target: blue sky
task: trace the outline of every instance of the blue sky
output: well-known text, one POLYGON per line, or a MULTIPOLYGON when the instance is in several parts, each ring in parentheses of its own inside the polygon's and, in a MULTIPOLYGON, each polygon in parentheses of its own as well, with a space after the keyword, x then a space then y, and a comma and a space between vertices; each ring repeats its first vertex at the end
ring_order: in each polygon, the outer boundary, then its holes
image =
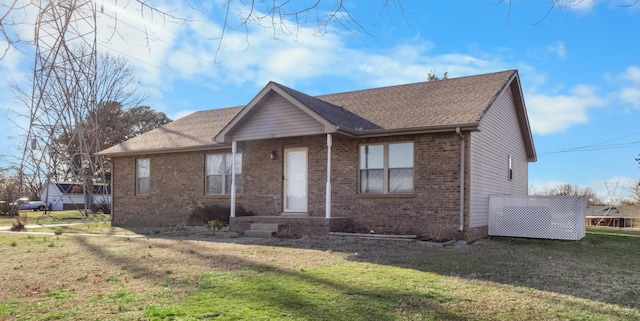
MULTIPOLYGON (((382 11, 382 1, 354 1, 345 1, 345 7, 364 30, 350 23, 351 31, 332 23, 324 35, 318 36, 313 24, 299 26, 295 37, 275 31, 268 26, 226 30, 222 43, 211 39, 220 35, 223 12, 218 0, 197 6, 201 11, 193 10, 185 3, 164 4, 174 15, 190 18, 190 23, 171 23, 149 14, 142 19, 137 7, 113 7, 110 1, 104 1, 104 12, 118 12, 121 37, 108 38, 108 29, 114 22, 107 17, 99 15, 99 50, 126 58, 147 97, 146 104, 176 119, 194 111, 246 104, 268 81, 273 80, 309 94, 320 94, 423 81, 429 72, 455 77, 511 69, 519 70, 539 161, 528 166, 530 187, 537 191, 559 184, 567 183, 592 188, 603 198, 621 198, 631 193, 640 176, 640 167, 635 160, 640 152, 640 47, 637 32, 640 28, 640 7, 621 8, 616 1, 580 1, 570 8, 551 8, 547 1, 514 1, 510 7, 495 0, 461 1, 389 1, 389 6, 382 11), (148 46, 143 33, 146 28, 149 36, 148 46)), ((7 155, 18 149, 19 135, 14 125, 4 120, 26 110, 12 99, 9 90, 11 83, 25 84, 33 61, 32 50, 23 45, 23 53, 13 49, 0 62, 0 127, 0 153, 7 155)), ((27 39, 33 35, 32 26, 24 25, 15 30, 27 39)), ((35 15, 27 10, 20 13, 29 20, 35 15)), ((320 12, 336 2, 327 0, 320 12)), ((235 7, 233 12, 246 12, 247 8, 235 7)), ((290 20, 286 27, 297 27, 290 20)))

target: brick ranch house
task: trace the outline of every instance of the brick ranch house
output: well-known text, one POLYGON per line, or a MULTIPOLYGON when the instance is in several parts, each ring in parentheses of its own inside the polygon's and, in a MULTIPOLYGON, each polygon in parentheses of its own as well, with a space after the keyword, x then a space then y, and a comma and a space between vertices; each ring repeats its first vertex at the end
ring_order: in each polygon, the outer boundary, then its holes
POLYGON ((231 208, 230 229, 242 233, 254 222, 281 223, 283 235, 325 234, 331 231, 362 232, 374 231, 379 234, 416 234, 429 238, 454 238, 472 240, 486 237, 488 232, 488 195, 493 194, 528 194, 528 163, 537 160, 518 73, 511 70, 487 74, 317 96, 313 97, 271 81, 245 106, 197 112, 100 152, 111 160, 113 168, 113 224, 125 227, 141 227, 186 225, 189 214, 194 208, 207 204, 217 204, 231 208), (235 217, 236 206, 242 206, 257 216, 235 217))

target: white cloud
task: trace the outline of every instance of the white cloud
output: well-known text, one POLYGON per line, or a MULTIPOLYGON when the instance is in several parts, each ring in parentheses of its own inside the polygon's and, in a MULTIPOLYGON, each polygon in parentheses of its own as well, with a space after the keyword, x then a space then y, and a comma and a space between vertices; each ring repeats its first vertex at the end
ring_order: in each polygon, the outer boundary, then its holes
POLYGON ((636 66, 629 66, 625 71, 622 76, 624 79, 629 80, 635 83, 640 83, 640 67, 636 66))
POLYGON ((570 127, 577 124, 585 124, 589 122, 588 109, 604 106, 607 101, 595 94, 595 89, 586 85, 578 85, 573 88, 569 94, 553 95, 535 93, 527 95, 527 108, 532 129, 533 132, 542 135, 558 133, 565 131, 570 127))
POLYGON ((638 178, 624 177, 610 177, 590 182, 589 186, 591 187, 601 200, 611 203, 618 203, 624 200, 632 200, 635 196, 635 189, 638 182, 638 178))
MULTIPOLYGON (((600 200, 606 203, 618 203, 624 200, 631 200, 634 198, 635 188, 638 183, 638 180, 630 177, 610 177, 602 179, 593 180, 584 185, 577 185, 581 188, 590 188, 600 200)), ((529 195, 553 189, 565 184, 574 185, 573 183, 553 180, 549 180, 545 181, 530 181, 529 190, 529 195)))
POLYGON ((640 67, 636 66, 629 66, 623 73, 612 79, 618 79, 622 81, 616 81, 622 86, 617 93, 616 96, 622 103, 630 105, 636 109, 640 109, 640 67))
MULTIPOLYGON (((104 12, 97 15, 98 43, 99 51, 126 57, 134 69, 138 71, 137 76, 140 81, 145 84, 160 86, 175 77, 170 69, 165 66, 167 58, 179 33, 185 28, 184 24, 168 22, 158 16, 148 12, 144 15, 133 9, 131 4, 126 2, 122 4, 118 2, 114 3, 104 2, 104 12)), ((173 14, 180 16, 185 13, 178 8, 173 14)))
MULTIPOLYGON (((274 35, 272 30, 255 27, 244 30, 227 29, 222 44, 213 38, 223 30, 216 18, 177 4, 171 8, 172 14, 190 19, 190 23, 170 23, 155 15, 141 15, 139 7, 126 3, 104 1, 103 13, 98 15, 99 49, 128 58, 133 71, 152 99, 162 103, 162 96, 172 91, 175 80, 214 90, 227 86, 242 86, 248 83, 260 88, 272 79, 295 88, 297 83, 325 77, 333 77, 351 80, 361 88, 399 84, 426 80, 429 71, 441 75, 445 72, 454 77, 514 68, 513 63, 503 61, 499 55, 433 54, 434 43, 414 38, 386 49, 354 49, 348 45, 351 34, 343 30, 334 30, 320 37, 316 36, 316 29, 291 24, 283 26, 296 31, 295 39, 274 35)), ((548 134, 560 132, 576 124, 588 122, 587 110, 604 104, 591 87, 577 86, 568 94, 548 95, 535 92, 526 96, 533 131, 540 134, 548 134)), ((549 51, 561 58, 567 54, 562 41, 548 47, 549 51)), ((519 64, 518 68, 532 79, 538 74, 527 65, 519 64)), ((620 99, 632 100, 637 93, 630 89, 620 99)), ((636 77, 636 69, 629 69, 627 77, 636 77)), ((215 6, 211 12, 221 9, 215 6)))
POLYGON ((566 1, 563 2, 565 2, 564 6, 567 6, 572 9, 579 11, 589 11, 593 8, 594 8, 596 4, 596 0, 570 0, 566 1))
POLYGON ((563 42, 558 42, 555 44, 547 46, 547 51, 556 55, 558 59, 559 58, 562 59, 566 57, 566 50, 565 46, 563 42))
POLYGON ((619 97, 623 102, 630 104, 636 108, 640 109, 640 87, 635 88, 633 87, 629 87, 621 90, 619 97))
POLYGON ((189 19, 188 23, 169 22, 147 11, 145 15, 141 14, 139 7, 127 2, 104 1, 101 5, 97 20, 99 50, 126 57, 137 79, 154 100, 161 101, 163 95, 172 91, 174 82, 178 80, 214 90, 226 85, 240 86, 249 83, 259 88, 271 80, 277 81, 289 86, 295 86, 299 82, 324 77, 335 77, 354 80, 362 87, 381 86, 425 80, 430 71, 441 75, 447 71, 450 77, 454 77, 506 69, 513 67, 494 58, 482 58, 461 54, 432 54, 433 43, 415 38, 391 48, 374 50, 355 50, 348 45, 349 39, 354 36, 341 28, 319 37, 316 29, 285 22, 284 29, 295 30, 295 36, 288 38, 271 30, 254 26, 247 29, 226 29, 222 44, 215 39, 223 30, 218 18, 210 16, 220 13, 219 3, 213 4, 209 14, 192 9, 182 4, 171 4, 171 14, 189 19))

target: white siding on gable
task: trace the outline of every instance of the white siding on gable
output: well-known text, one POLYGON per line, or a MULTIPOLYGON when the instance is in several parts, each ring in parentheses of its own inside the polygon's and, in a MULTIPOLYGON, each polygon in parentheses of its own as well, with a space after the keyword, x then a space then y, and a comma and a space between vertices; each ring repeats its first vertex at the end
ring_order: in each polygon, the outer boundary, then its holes
POLYGON ((324 125, 294 105, 278 94, 273 93, 258 105, 254 107, 256 110, 248 118, 235 132, 231 133, 233 139, 238 141, 270 138, 312 135, 325 133, 324 125))
POLYGON ((489 109, 481 121, 478 132, 472 132, 470 150, 471 157, 470 170, 470 228, 488 226, 489 194, 507 194, 528 195, 528 165, 526 152, 513 100, 511 88, 507 88, 489 109), (513 177, 509 181, 509 156, 512 160, 513 177))

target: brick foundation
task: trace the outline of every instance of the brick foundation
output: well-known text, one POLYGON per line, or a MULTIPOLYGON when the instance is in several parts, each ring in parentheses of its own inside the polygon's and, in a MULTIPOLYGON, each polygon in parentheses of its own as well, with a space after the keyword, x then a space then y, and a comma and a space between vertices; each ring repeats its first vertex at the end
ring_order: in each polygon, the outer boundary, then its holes
POLYGON ((279 231, 277 237, 297 237, 305 235, 326 235, 330 232, 353 232, 353 222, 347 218, 333 218, 327 219, 323 217, 295 217, 273 216, 254 216, 252 217, 239 217, 231 218, 231 231, 238 232, 241 236, 244 231, 249 229, 252 223, 263 223, 280 224, 284 226, 283 230, 279 231))

